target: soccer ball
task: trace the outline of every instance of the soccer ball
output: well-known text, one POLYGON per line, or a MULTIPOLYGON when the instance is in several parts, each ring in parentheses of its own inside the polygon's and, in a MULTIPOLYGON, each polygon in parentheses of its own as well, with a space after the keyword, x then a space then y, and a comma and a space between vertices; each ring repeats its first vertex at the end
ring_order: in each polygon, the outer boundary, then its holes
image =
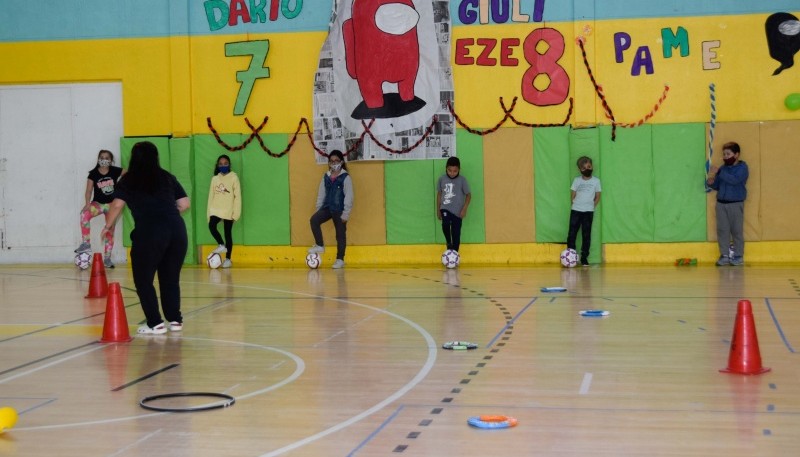
POLYGON ((442 264, 446 267, 450 269, 454 268, 458 266, 460 262, 460 256, 458 252, 454 250, 448 250, 443 253, 441 258, 442 264))
POLYGON ((306 256, 306 263, 309 268, 314 269, 318 268, 321 265, 322 261, 320 256, 316 253, 311 253, 306 256))
POLYGON ((222 260, 220 255, 218 253, 214 253, 212 252, 211 254, 207 256, 207 264, 211 269, 215 269, 219 268, 222 264, 222 260))
POLYGON ((562 251, 560 255, 560 261, 563 267, 572 268, 577 266, 579 258, 576 250, 568 248, 562 251))
POLYGON ((91 264, 91 255, 87 252, 81 252, 76 255, 74 259, 74 264, 82 270, 86 270, 91 264))

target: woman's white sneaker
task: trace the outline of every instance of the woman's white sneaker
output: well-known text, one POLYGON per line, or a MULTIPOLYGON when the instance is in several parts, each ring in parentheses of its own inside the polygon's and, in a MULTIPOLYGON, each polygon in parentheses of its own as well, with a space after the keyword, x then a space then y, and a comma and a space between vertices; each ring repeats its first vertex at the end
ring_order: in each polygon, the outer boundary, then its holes
POLYGON ((154 335, 163 334, 167 332, 167 328, 163 322, 151 328, 145 324, 139 327, 137 331, 138 334, 147 334, 154 335))

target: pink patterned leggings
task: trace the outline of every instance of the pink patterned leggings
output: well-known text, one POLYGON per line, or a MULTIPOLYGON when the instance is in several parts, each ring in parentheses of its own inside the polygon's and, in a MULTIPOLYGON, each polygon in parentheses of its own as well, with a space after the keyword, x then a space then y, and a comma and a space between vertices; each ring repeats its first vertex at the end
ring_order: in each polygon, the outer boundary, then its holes
MULTIPOLYGON (((80 213, 80 221, 82 240, 83 242, 90 243, 90 220, 101 214, 107 215, 109 210, 109 204, 102 204, 93 201, 89 204, 88 208, 80 213)), ((104 243, 104 255, 107 256, 111 255, 114 244, 113 234, 114 236, 114 229, 107 231, 103 241, 104 243)))

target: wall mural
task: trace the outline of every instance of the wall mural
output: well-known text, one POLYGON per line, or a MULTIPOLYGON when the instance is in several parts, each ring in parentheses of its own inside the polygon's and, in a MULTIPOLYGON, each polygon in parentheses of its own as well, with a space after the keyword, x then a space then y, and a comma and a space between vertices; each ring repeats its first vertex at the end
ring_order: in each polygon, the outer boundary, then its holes
MULTIPOLYGON (((455 124, 474 134, 488 135, 510 121, 518 126, 537 127, 568 125, 573 112, 570 75, 561 64, 567 43, 561 31, 551 27, 534 28, 523 38, 481 36, 479 27, 474 37, 458 38, 453 44, 453 65, 493 68, 525 66, 519 84, 519 94, 509 102, 498 96, 499 119, 493 127, 478 129, 457 114, 450 61, 451 29, 449 2, 335 0, 328 35, 321 49, 313 89, 313 130, 308 119, 300 118, 287 150, 272 152, 257 137, 268 121, 267 116, 258 128, 244 119, 253 134, 241 145, 231 146, 222 141, 208 118, 209 128, 227 150, 239 150, 256 139, 268 154, 279 157, 289 150, 299 134, 305 133, 318 153, 317 161, 324 162, 330 149, 345 150, 349 160, 421 159, 455 156, 455 124), (521 102, 537 107, 564 106, 565 117, 562 123, 529 123, 512 114, 521 102), (544 88, 537 80, 548 80, 544 88)), ((623 30, 613 33, 613 63, 628 66, 631 78, 657 74, 654 51, 664 59, 688 59, 693 48, 690 30, 680 24, 659 29, 659 50, 636 41, 653 42, 652 37, 636 37, 623 30)), ((303 0, 206 0, 204 6, 210 32, 247 23, 259 23, 296 18, 302 12, 303 0)), ((532 11, 523 11, 522 0, 461 0, 454 9, 462 25, 542 22, 546 1, 534 0, 532 11)), ((252 55, 249 68, 235 72, 240 86, 232 114, 243 115, 257 80, 269 79, 269 40, 225 43, 225 56, 252 55)), ((800 22, 794 15, 784 12, 771 14, 765 24, 769 55, 780 63, 773 76, 792 67, 800 44, 800 22)), ((616 127, 634 128, 652 119, 666 100, 670 87, 665 83, 661 95, 654 94, 652 109, 637 119, 618 120, 601 84, 594 76, 584 45, 592 34, 588 24, 574 42, 580 49, 582 62, 606 118, 610 121, 612 141, 616 139, 616 127)), ((722 40, 714 39, 698 43, 703 71, 715 71, 723 67, 717 56, 722 40)), ((787 94, 784 103, 789 110, 800 110, 800 93, 787 94)), ((710 85, 712 103, 711 126, 715 124, 714 83, 710 85)), ((711 159, 712 126, 707 160, 711 159)))

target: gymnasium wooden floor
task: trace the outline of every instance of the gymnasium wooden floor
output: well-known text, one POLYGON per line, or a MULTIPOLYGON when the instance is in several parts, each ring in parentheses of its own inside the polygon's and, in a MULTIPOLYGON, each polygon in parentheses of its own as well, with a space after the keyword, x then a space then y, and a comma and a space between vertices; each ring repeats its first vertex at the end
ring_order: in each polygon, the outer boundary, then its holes
MULTIPOLYGON (((800 266, 597 266, 567 270, 554 266, 441 269, 436 267, 283 269, 235 268, 226 271, 187 267, 182 276, 184 331, 163 336, 136 337, 129 343, 102 344, 106 299, 85 299, 90 273, 65 266, 0 266, 0 406, 10 406, 20 414, 17 424, 0 436, 1 456, 437 456, 800 456, 800 371, 796 349, 800 347, 800 266), (763 365, 773 370, 762 375, 725 375, 739 299, 751 299, 763 365), (189 392, 222 393, 236 398, 231 407, 198 412, 165 413, 146 410, 138 403, 147 396, 189 392), (484 431, 466 424, 469 417, 488 414, 518 418, 517 427, 484 431), (453 351, 440 348, 445 341, 474 341, 478 349, 453 351), (584 318, 578 314, 583 309, 607 309, 607 318, 584 318), (566 286, 566 293, 542 293, 541 287, 566 286)), ((132 336, 143 316, 126 266, 107 271, 108 282, 120 282, 132 336)), ((155 405, 177 409, 221 404, 212 397, 155 401, 155 405)))

